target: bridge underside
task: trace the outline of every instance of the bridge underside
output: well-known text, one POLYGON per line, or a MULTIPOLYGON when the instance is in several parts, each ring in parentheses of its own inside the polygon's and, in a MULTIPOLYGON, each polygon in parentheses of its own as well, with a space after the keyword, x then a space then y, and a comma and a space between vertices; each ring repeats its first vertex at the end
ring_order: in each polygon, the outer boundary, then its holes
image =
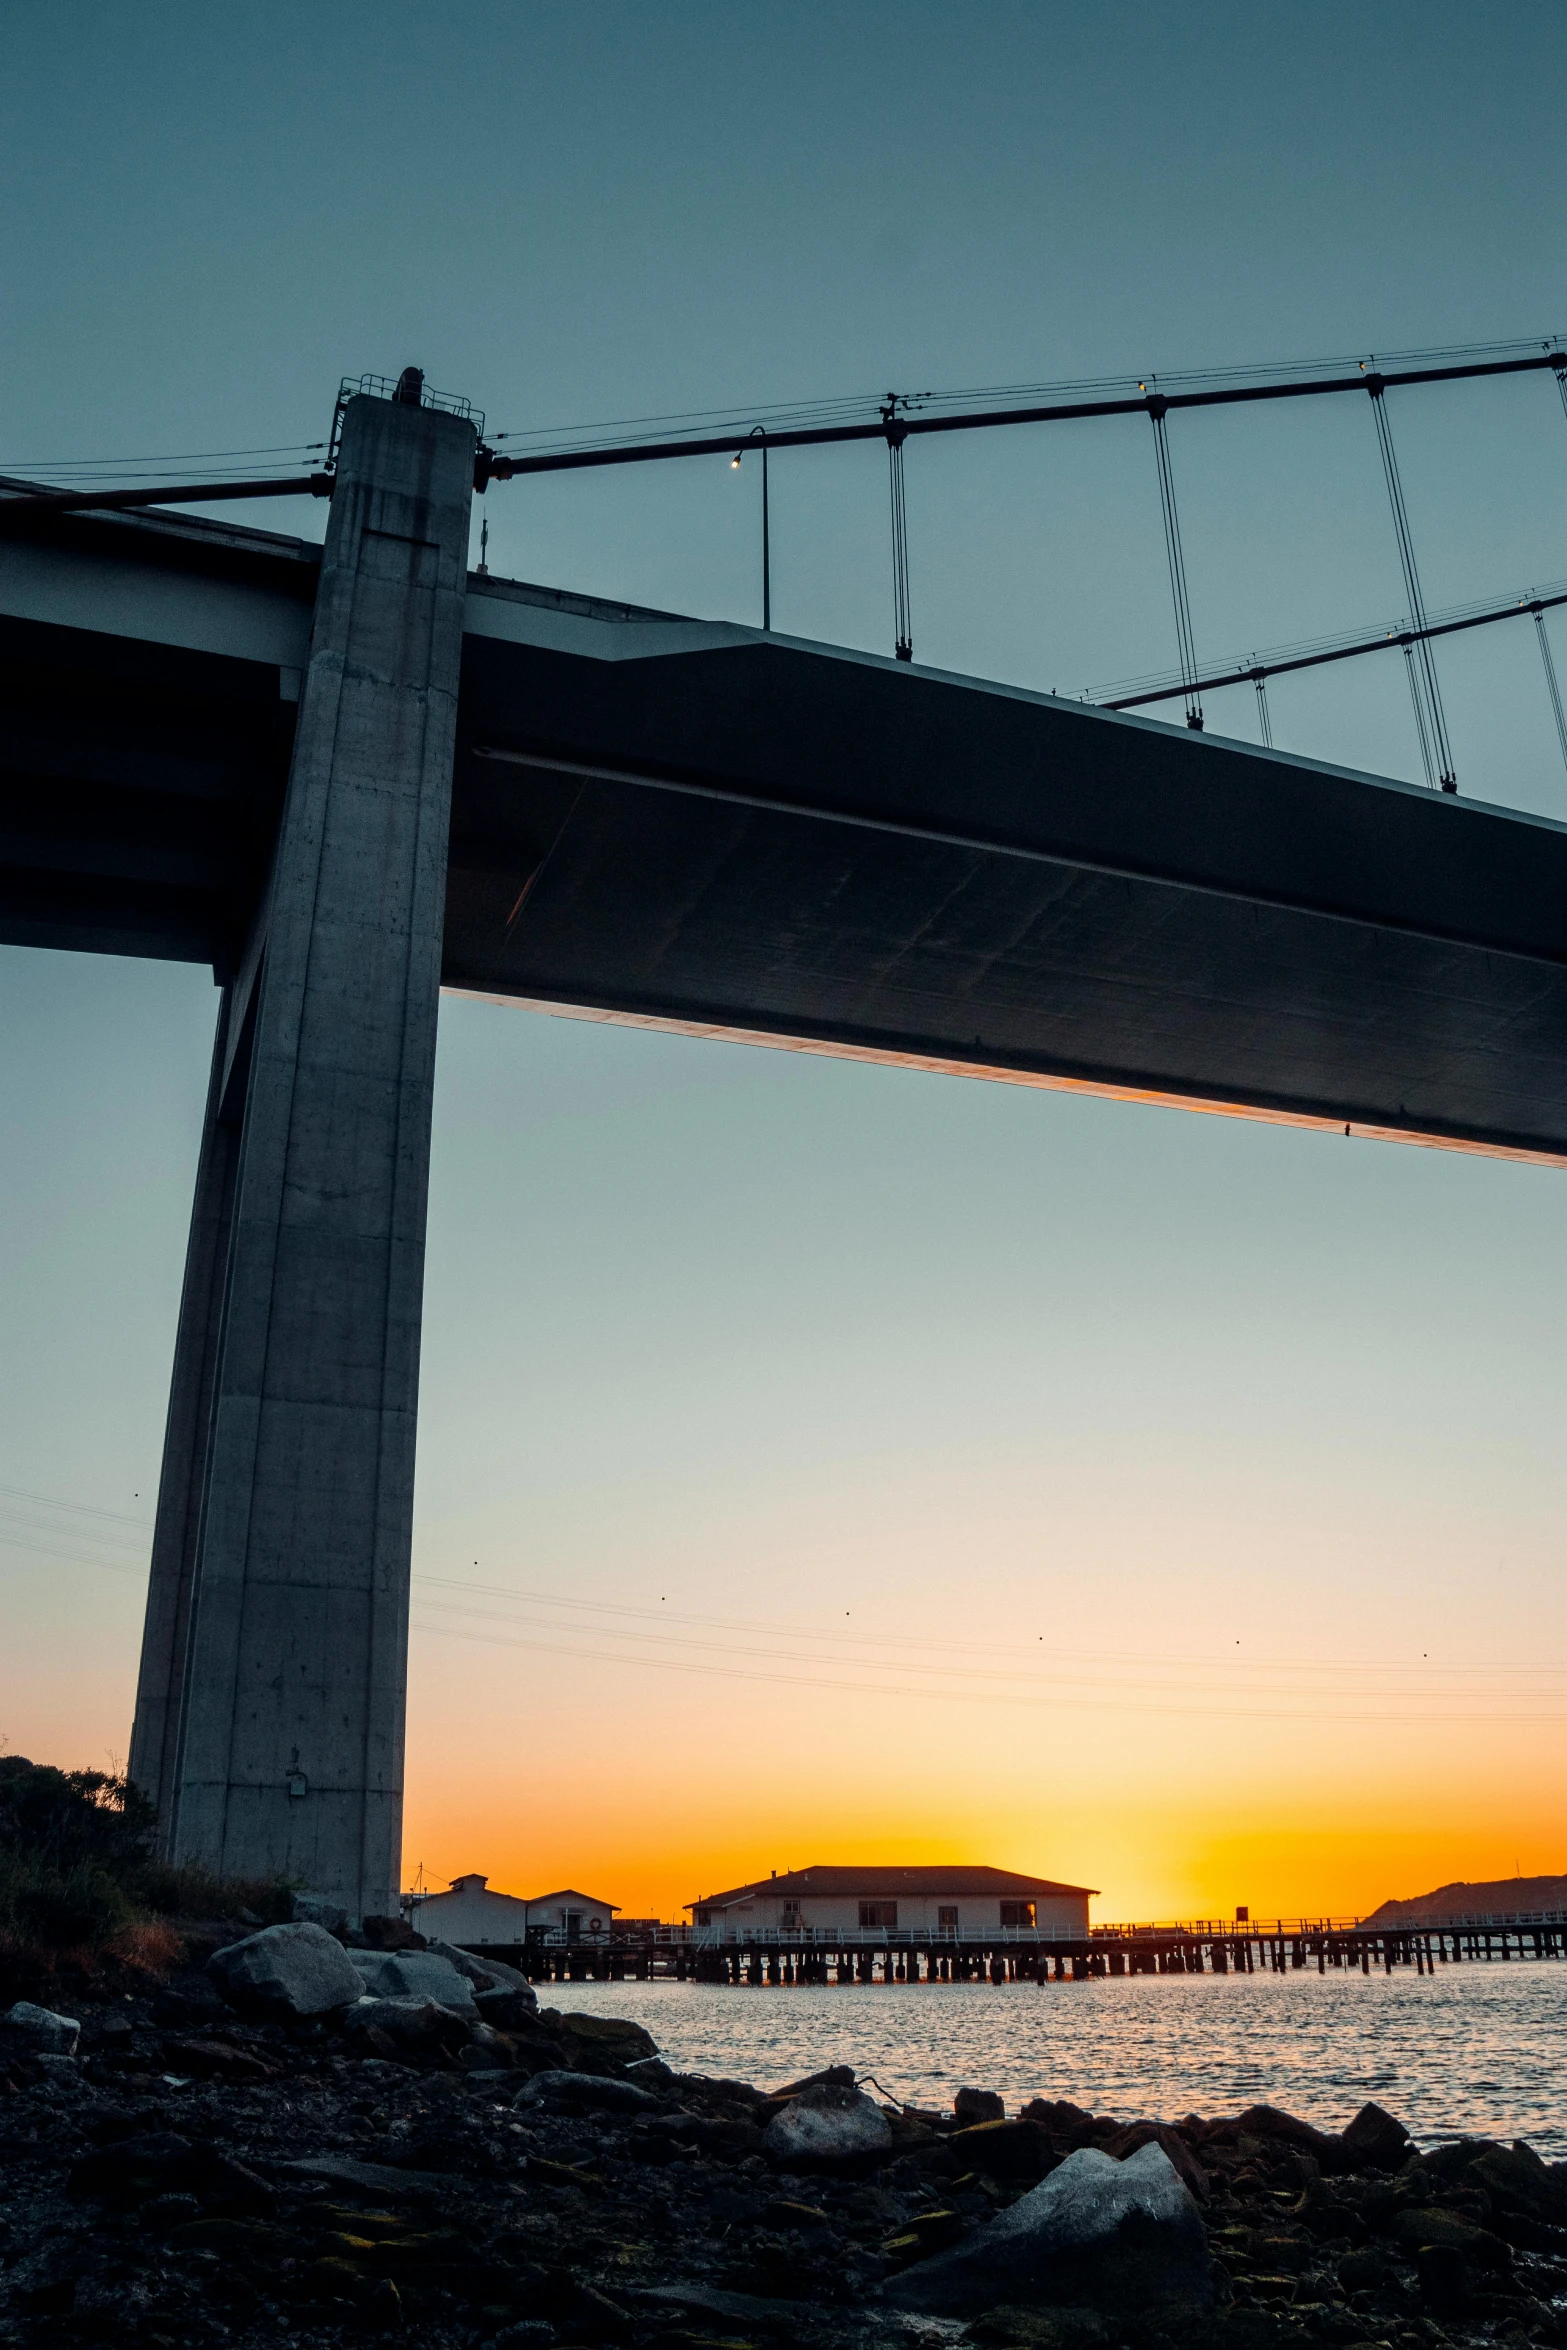
POLYGON ((465 650, 444 970, 447 986, 688 1029, 1390 1134, 1465 1147, 1555 1157, 1567 1150, 1566 830, 1172 729, 740 631, 670 630, 685 643, 611 659, 588 648, 617 624, 593 622, 541 644, 473 633, 465 650))
MULTIPOLYGON (((1557 1159, 1567 1147, 1567 829, 1173 728, 828 648, 470 577, 453 797, 443 985, 554 1008, 825 1050, 1557 1159)), ((240 963, 278 828, 320 549, 218 524, 73 520, 0 543, 0 680, 9 712, 0 758, 0 941, 207 961, 225 979, 240 963)))
MULTIPOLYGON (((799 642, 471 576, 465 629, 443 971, 445 986, 607 1017, 1553 1159, 1567 1154, 1567 827, 1131 718, 799 642)), ((307 543, 192 520, 71 518, 0 540, 0 678, 9 714, 0 761, 0 940, 207 961, 224 980, 239 966, 277 835, 320 551, 307 543)))

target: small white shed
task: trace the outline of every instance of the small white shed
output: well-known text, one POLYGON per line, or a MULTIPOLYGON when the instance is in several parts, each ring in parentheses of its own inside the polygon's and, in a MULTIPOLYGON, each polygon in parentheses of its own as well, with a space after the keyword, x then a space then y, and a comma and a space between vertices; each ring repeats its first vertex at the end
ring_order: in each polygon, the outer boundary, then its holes
POLYGON ((471 1872, 454 1879, 446 1892, 414 1897, 409 1906, 409 1921, 419 1933, 465 1948, 514 1947, 526 1941, 529 1905, 524 1899, 490 1889, 486 1875, 471 1872))
POLYGON ((572 1943, 596 1940, 609 1935, 619 1906, 600 1897, 590 1896, 572 1889, 564 1889, 531 1898, 528 1905, 530 1931, 537 1935, 541 1930, 572 1943))

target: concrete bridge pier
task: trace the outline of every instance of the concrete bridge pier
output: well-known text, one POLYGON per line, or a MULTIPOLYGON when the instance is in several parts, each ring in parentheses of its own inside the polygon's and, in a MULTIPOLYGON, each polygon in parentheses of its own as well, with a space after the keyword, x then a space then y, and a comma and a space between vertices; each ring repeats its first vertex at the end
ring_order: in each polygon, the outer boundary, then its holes
POLYGON ((475 441, 471 423, 415 404, 358 396, 347 405, 283 817, 262 906, 220 1011, 180 1320, 129 1774, 158 1803, 163 1853, 232 1878, 286 1871, 362 1913, 395 1909, 400 1873, 407 1618, 428 1161, 453 759, 475 441))

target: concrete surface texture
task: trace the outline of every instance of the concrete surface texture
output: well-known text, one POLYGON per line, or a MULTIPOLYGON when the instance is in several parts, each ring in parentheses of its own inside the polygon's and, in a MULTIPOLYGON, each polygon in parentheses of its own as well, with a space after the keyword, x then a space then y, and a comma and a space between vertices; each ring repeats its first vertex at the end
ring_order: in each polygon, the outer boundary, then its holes
POLYGON ((176 1364, 131 1773, 158 1801, 166 1853, 234 1877, 285 1871, 360 1914, 392 1910, 399 1884, 407 1610, 430 1121, 474 429, 455 417, 361 396, 348 404, 283 817, 269 883, 220 1020, 176 1364))

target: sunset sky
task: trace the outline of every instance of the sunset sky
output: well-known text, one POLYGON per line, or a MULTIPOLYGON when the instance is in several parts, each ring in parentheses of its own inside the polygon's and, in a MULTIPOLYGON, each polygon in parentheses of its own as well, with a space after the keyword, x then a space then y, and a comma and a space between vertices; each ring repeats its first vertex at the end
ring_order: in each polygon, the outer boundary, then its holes
MULTIPOLYGON (((1449 1879, 1566 1869, 1567 1176, 1498 1162, 612 1028, 448 998, 438 1066, 416 1535, 405 1879, 476 1869, 524 1894, 569 1882, 642 1915, 753 1875, 816 1861, 973 1859, 1093 1885, 1097 1918, 1357 1910, 1449 1879)), ((418 363, 511 430, 885 389, 998 385, 1507 339, 1567 327, 1560 110, 1567 22, 1552 6, 881 6, 615 5, 232 9, 56 7, 17 27, 0 96, 0 471, 317 439, 342 375, 418 363)), ((0 949, 0 1739, 40 1760, 123 1759, 215 990, 200 970, 0 949)), ((1149 434, 1126 424, 921 446, 907 460, 916 656, 941 667, 1073 693, 1175 662, 1149 434)), ((1171 425, 1200 655, 1209 659, 1401 616, 1403 591, 1365 402, 1171 425)), ((1567 575, 1567 418, 1550 378, 1407 395, 1394 418, 1429 607, 1506 597, 1567 575)), ((716 617, 757 618, 757 482, 719 462, 491 490, 491 569, 716 617)), ((796 635, 890 650, 885 458, 874 448, 774 460, 775 621, 796 635)), ((1567 819, 1567 783, 1528 622, 1441 654, 1462 789, 1567 819)), ((1402 667, 1393 656, 1274 689, 1279 744, 1407 780, 1419 772, 1402 667)), ((1210 728, 1256 739, 1250 690, 1211 703, 1210 728)), ((282 501, 246 519, 315 534, 320 512, 282 501)))

